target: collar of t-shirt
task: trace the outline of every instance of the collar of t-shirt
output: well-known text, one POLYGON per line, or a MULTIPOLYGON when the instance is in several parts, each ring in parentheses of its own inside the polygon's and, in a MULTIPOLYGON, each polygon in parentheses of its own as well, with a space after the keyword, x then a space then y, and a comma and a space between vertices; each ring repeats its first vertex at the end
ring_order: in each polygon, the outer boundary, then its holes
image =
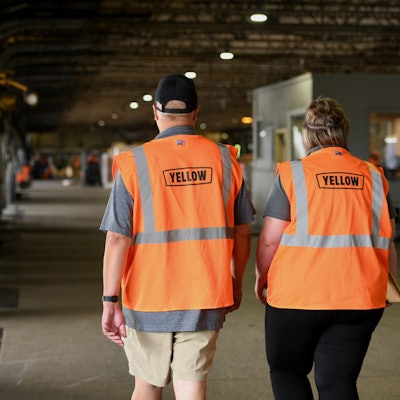
POLYGON ((167 129, 159 133, 154 139, 158 139, 176 135, 183 134, 192 135, 196 135, 195 131, 193 127, 189 126, 181 125, 183 126, 175 126, 167 129))
MULTIPOLYGON (((342 146, 334 145, 318 145, 320 146, 316 146, 312 148, 307 152, 307 156, 315 152, 324 148, 333 147, 340 147, 342 146)), ((343 149, 347 150, 346 148, 343 149)))

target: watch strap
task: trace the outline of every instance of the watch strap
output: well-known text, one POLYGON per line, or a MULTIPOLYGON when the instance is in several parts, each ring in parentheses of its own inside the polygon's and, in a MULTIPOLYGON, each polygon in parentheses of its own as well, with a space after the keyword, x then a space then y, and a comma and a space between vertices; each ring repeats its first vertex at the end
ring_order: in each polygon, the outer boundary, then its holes
POLYGON ((102 296, 102 301, 105 302, 118 302, 119 298, 118 296, 102 296))

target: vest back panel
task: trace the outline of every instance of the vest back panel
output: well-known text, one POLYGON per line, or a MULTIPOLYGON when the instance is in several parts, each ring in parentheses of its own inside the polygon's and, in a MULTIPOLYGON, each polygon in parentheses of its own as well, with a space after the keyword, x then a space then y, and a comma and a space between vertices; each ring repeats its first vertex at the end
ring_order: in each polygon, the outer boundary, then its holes
POLYGON ((134 199, 132 243, 129 263, 123 277, 123 302, 125 307, 139 311, 165 311, 183 309, 199 309, 224 307, 233 304, 230 265, 233 246, 234 218, 234 203, 242 183, 241 169, 235 159, 236 151, 233 147, 219 145, 201 136, 195 135, 177 135, 151 141, 131 151, 115 157, 114 174, 119 168, 124 184, 134 199))
POLYGON ((369 309, 385 307, 388 270, 388 250, 391 234, 390 218, 386 198, 388 188, 387 181, 380 170, 351 155, 346 149, 329 147, 317 151, 299 161, 282 163, 277 166, 283 187, 291 203, 291 220, 284 233, 268 274, 268 302, 274 307, 309 309, 369 309))

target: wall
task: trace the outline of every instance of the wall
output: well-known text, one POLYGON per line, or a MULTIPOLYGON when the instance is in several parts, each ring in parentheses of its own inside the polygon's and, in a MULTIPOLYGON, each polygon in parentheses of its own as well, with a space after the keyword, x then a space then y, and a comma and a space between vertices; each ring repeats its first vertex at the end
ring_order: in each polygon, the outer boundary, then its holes
POLYGON ((311 100, 312 96, 312 74, 306 74, 283 82, 259 88, 253 91, 253 158, 251 178, 251 188, 252 200, 257 212, 254 224, 253 224, 256 231, 262 226, 263 218, 262 216, 268 192, 273 180, 275 172, 274 141, 275 131, 282 128, 289 128, 290 120, 290 116, 303 112, 311 100))
POLYGON ((369 116, 371 112, 388 113, 400 113, 400 104, 399 100, 400 84, 400 75, 351 74, 337 74, 333 75, 313 74, 313 98, 317 97, 321 95, 332 97, 338 100, 343 106, 350 123, 351 129, 349 141, 349 147, 352 153, 360 158, 367 159, 369 154, 369 116))

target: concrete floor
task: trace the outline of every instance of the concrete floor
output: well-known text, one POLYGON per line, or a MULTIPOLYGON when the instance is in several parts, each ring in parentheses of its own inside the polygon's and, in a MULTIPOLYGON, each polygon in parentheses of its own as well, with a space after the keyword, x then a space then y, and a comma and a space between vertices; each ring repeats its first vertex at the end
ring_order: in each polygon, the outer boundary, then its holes
MULTIPOLYGON (((34 182, 19 201, 5 208, 0 223, 0 299, 4 304, 0 309, 0 400, 41 400, 45 399, 70 400, 117 400, 130 399, 134 379, 129 376, 123 350, 103 337, 100 326, 102 285, 101 281, 104 235, 98 228, 110 190, 98 187, 64 186, 58 181, 34 182)), ((208 384, 208 398, 236 400, 273 399, 268 377, 268 372, 264 354, 263 309, 253 295, 254 273, 254 246, 245 279, 242 309, 229 315, 220 336, 218 350, 208 384)), ((398 400, 400 396, 400 305, 396 304, 387 310, 375 334, 359 380, 360 397, 364 400, 398 400)), ((163 399, 173 399, 172 388, 168 386, 163 399)), ((257 236, 253 236, 253 246, 257 241, 257 236)))

